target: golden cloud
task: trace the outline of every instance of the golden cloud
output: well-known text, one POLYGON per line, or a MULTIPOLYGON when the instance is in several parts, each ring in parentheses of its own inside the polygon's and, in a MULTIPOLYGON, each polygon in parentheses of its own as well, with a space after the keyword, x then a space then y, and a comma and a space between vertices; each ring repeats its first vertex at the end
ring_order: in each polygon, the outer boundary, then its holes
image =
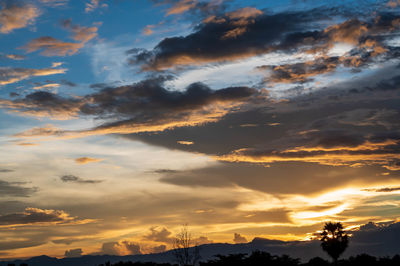
POLYGON ((0 33, 9 33, 16 29, 23 28, 34 22, 36 18, 40 15, 39 9, 32 5, 16 6, 18 5, 9 6, 3 5, 3 7, 0 11, 0 33))
POLYGON ((81 158, 76 158, 75 161, 77 164, 85 164, 99 162, 103 160, 101 159, 94 158, 88 157, 79 157, 81 158))
MULTIPOLYGON (((63 74, 69 69, 61 68, 46 68, 40 69, 20 68, 0 67, 0 85, 5 85, 15 83, 28 78, 32 77, 45 76, 59 74, 63 74)), ((0 100, 0 104, 2 101, 4 104, 4 100, 0 100)))

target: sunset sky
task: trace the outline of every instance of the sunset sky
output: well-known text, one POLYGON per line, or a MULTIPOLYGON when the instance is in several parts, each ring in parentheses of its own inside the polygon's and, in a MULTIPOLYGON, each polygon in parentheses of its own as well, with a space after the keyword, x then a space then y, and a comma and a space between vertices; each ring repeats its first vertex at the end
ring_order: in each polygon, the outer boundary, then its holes
POLYGON ((0 258, 16 258, 46 255, 59 257, 92 254, 110 254, 121 255, 161 252, 171 248, 171 238, 187 223, 197 244, 214 242, 243 243, 258 237, 285 240, 307 240, 328 221, 341 221, 349 229, 371 222, 397 222, 400 214, 400 1, 234 0, 0 0, 0 258))

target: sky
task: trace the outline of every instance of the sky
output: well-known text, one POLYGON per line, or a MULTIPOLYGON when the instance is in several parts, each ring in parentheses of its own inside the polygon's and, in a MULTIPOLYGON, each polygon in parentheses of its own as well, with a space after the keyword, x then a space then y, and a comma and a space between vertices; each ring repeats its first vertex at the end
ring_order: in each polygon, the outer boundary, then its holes
POLYGON ((400 221, 400 60, 400 1, 334 1, 290 0, 284 1, 204 0, 0 0, 0 258, 24 258, 43 254, 60 258, 92 254, 128 255, 161 252, 172 248, 172 239, 184 224, 188 224, 195 243, 244 243, 256 237, 284 240, 308 240, 328 221, 340 221, 348 228, 356 229, 367 223, 390 224, 400 221))

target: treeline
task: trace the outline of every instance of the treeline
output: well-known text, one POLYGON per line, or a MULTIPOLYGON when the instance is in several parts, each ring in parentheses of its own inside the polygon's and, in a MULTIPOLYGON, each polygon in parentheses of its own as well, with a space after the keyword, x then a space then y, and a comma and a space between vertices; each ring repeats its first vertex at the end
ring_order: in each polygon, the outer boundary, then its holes
MULTIPOLYGON (((198 263, 199 266, 330 266, 335 264, 319 257, 311 259, 306 263, 301 263, 299 259, 292 258, 286 255, 276 256, 270 254, 266 252, 254 251, 251 255, 243 254, 216 255, 214 259, 198 263)), ((337 262, 337 266, 400 266, 400 254, 393 257, 388 257, 378 258, 366 254, 362 254, 346 259, 342 259, 337 262)), ((100 266, 185 266, 183 265, 165 263, 141 262, 120 262, 113 264, 108 263, 99 265, 100 266)))

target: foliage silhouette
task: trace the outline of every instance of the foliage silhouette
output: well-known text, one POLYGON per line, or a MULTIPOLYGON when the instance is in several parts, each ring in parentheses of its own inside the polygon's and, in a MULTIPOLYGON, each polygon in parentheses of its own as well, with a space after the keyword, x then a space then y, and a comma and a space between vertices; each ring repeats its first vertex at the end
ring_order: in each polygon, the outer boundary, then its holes
MULTIPOLYGON (((244 254, 216 255, 214 259, 203 262, 199 262, 200 266, 329 266, 333 265, 332 263, 319 257, 314 258, 305 263, 300 263, 300 260, 292 258, 286 255, 277 256, 263 251, 254 251, 251 255, 244 254)), ((362 254, 345 260, 343 259, 337 262, 341 266, 400 266, 400 256, 398 255, 391 258, 388 257, 384 258, 377 258, 366 254, 362 254)), ((120 262, 110 265, 112 266, 177 266, 177 264, 146 262, 120 262)), ((104 266, 103 264, 98 266, 104 266)))
POLYGON ((337 261, 341 254, 345 251, 348 246, 348 236, 343 230, 343 226, 340 222, 336 223, 328 222, 325 225, 321 234, 321 242, 322 240, 321 246, 324 251, 328 253, 333 260, 335 265, 337 265, 337 261))

